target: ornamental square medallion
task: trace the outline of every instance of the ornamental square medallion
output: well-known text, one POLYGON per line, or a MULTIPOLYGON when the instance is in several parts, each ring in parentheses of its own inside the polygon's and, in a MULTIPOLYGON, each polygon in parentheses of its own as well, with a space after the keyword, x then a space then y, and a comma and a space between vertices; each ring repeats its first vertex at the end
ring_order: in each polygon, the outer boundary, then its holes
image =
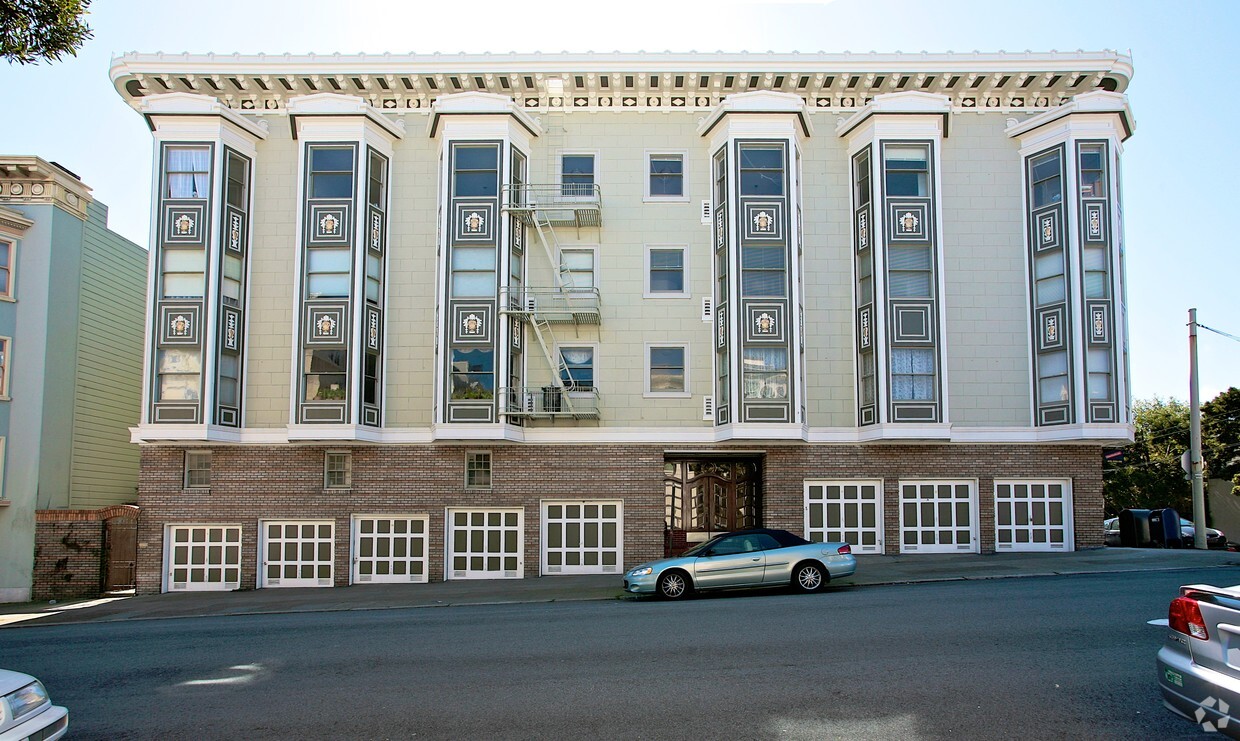
POLYGON ((491 342, 492 333, 491 306, 484 304, 458 304, 453 307, 453 342, 471 344, 491 342))
POLYGON ((229 206, 226 210, 226 246, 228 250, 239 254, 244 252, 245 236, 245 214, 229 206))
POLYGON ((1065 348, 1064 335, 1064 309, 1062 305, 1052 308, 1038 310, 1039 350, 1048 350, 1061 349, 1065 348))
POLYGON ((350 218, 351 210, 351 203, 338 203, 326 204, 316 203, 310 205, 309 214, 309 221, 310 245, 348 245, 351 228, 350 218))
POLYGON ((856 230, 856 246, 858 251, 862 251, 870 248, 870 236, 869 213, 869 209, 862 209, 857 213, 856 230))
POLYGON ((746 340, 753 342, 783 342, 785 338, 785 309, 783 305, 778 303, 747 303, 745 307, 746 325, 746 340))
POLYGON ((1106 241, 1105 226, 1104 203, 1086 203, 1084 208, 1085 212, 1085 238, 1087 242, 1102 243, 1106 241))
POLYGON ((1109 345, 1111 340, 1110 333, 1110 306, 1105 303, 1089 303, 1087 307, 1089 327, 1088 333, 1090 345, 1109 345))
POLYGON ((367 230, 367 244, 369 249, 379 253, 383 253, 384 243, 384 218, 383 213, 373 208, 369 210, 367 230))
POLYGON ((716 309, 716 320, 717 348, 721 350, 727 348, 727 308, 726 304, 720 304, 716 309))
POLYGON ((929 204, 925 202, 913 203, 901 202, 888 204, 889 229, 892 241, 906 243, 929 243, 930 239, 931 227, 929 216, 929 204))
POLYGON ((725 248, 727 243, 727 230, 726 207, 721 206, 716 209, 715 216, 716 251, 721 250, 725 248))
POLYGON ((368 350, 379 352, 381 345, 381 315, 379 310, 368 306, 366 314, 366 346, 368 350))
POLYGON ((240 314, 237 310, 226 307, 223 310, 223 319, 222 323, 223 327, 221 341, 222 346, 225 350, 234 351, 239 351, 240 347, 240 314))
POLYGON ((454 213, 454 231, 456 242, 493 242, 495 237, 494 222, 494 204, 489 202, 475 203, 456 203, 454 213))
POLYGON ((911 344, 922 345, 934 342, 934 325, 933 304, 926 302, 920 303, 891 303, 892 331, 892 344, 903 345, 911 344))
POLYGON ((743 233, 745 241, 782 241, 784 237, 784 204, 779 202, 744 202, 743 207, 743 233))
POLYGON ((205 246, 205 221, 206 205, 200 203, 188 205, 164 203, 164 215, 163 238, 165 243, 190 246, 205 246))
POLYGON ((1038 213, 1034 217, 1035 243, 1039 251, 1058 248, 1062 245, 1061 233, 1062 229, 1061 212, 1057 206, 1038 213))
POLYGON ((341 345, 345 343, 345 335, 347 324, 345 307, 338 304, 315 304, 306 306, 305 344, 314 346, 333 345, 341 345))
POLYGON ((870 348, 872 343, 872 309, 869 305, 860 309, 858 317, 858 327, 859 349, 866 350, 870 348))
POLYGON ((159 341, 161 345, 195 345, 199 344, 200 322, 200 307, 196 305, 160 305, 160 328, 159 341))

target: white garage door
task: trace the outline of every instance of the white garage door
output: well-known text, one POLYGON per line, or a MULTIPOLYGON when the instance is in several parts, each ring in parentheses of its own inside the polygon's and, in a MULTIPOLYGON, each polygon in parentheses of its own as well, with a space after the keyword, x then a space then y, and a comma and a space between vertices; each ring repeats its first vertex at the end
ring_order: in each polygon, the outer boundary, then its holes
POLYGON ((805 481, 805 538, 815 542, 845 542, 851 544, 854 553, 868 553, 879 554, 883 553, 882 522, 882 481, 805 481))
POLYGON ((944 553, 975 552, 979 550, 976 507, 975 483, 966 481, 900 481, 901 553, 944 553))
POLYGON ((333 585, 334 525, 333 521, 263 521, 260 526, 261 537, 260 552, 263 556, 259 587, 299 587, 314 586, 329 587, 333 585))
POLYGON ((241 542, 241 527, 229 525, 168 526, 165 543, 167 568, 165 591, 212 591, 237 590, 240 586, 241 542))
POLYGON ((618 500, 610 501, 544 501, 543 506, 542 533, 543 554, 542 574, 600 574, 619 573, 622 567, 622 502, 618 500))
POLYGON ((353 524, 353 583, 394 583, 427 582, 427 540, 428 518, 424 516, 355 516, 353 524))
POLYGON ((490 579, 523 578, 523 509, 489 510, 449 509, 447 517, 448 579, 490 579))
POLYGON ((1060 480, 1056 481, 995 481, 996 534, 996 549, 1000 551, 1069 551, 1073 549, 1070 482, 1060 480))

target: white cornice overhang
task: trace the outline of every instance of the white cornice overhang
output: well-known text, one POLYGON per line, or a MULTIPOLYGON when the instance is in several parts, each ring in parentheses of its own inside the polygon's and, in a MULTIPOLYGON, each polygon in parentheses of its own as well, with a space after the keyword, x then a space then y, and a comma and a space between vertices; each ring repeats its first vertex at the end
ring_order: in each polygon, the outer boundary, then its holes
POLYGON ((542 132, 541 127, 536 120, 516 105, 513 99, 504 95, 480 92, 467 92, 444 96, 435 100, 427 126, 427 133, 430 138, 437 137, 442 117, 510 117, 533 137, 539 137, 542 132))
POLYGON ((941 117, 941 135, 947 139, 952 108, 951 99, 945 95, 926 93, 914 91, 877 95, 873 100, 852 116, 840 122, 836 127, 836 134, 841 137, 847 137, 857 129, 876 117, 906 116, 941 117))
POLYGON ((1091 117, 1099 119, 1110 119, 1117 133, 1121 142, 1130 137, 1135 129, 1135 123, 1127 96, 1119 93, 1098 90, 1077 96, 1068 103, 1008 127, 1005 132, 1009 137, 1023 139, 1040 129, 1059 123, 1070 117, 1091 117))
POLYGON ((395 140, 403 138, 405 131, 404 122, 395 123, 379 113, 362 98, 356 96, 331 93, 321 93, 310 95, 298 96, 288 99, 287 107, 293 139, 298 138, 299 128, 298 119, 320 118, 329 119, 356 118, 364 125, 368 123, 379 128, 395 140))
POLYGON ((803 98, 793 94, 767 91, 754 91, 730 95, 712 110, 710 114, 700 124, 697 131, 700 136, 708 137, 718 124, 730 116, 764 116, 769 117, 794 116, 799 126, 801 135, 806 138, 812 136, 813 128, 806 115, 806 107, 803 98))
POLYGON ((288 97, 323 92, 359 95, 375 108, 393 114, 428 111, 436 98, 463 92, 504 94, 526 109, 660 109, 707 111, 732 94, 762 90, 802 96, 811 110, 855 110, 879 94, 909 91, 946 94, 962 107, 1023 110, 1047 110, 1093 88, 1124 92, 1132 76, 1132 58, 1114 51, 1041 53, 752 53, 400 54, 252 55, 128 54, 113 59, 110 74, 117 91, 130 102, 158 93, 185 92, 212 95, 229 107, 260 115, 281 114, 288 97))
POLYGON ((34 224, 34 221, 25 217, 20 213, 4 207, 0 206, 0 229, 11 234, 19 234, 25 232, 28 228, 34 224))
POLYGON ((137 100, 136 107, 146 120, 151 131, 157 131, 162 121, 180 119, 191 117, 217 117, 223 120, 226 124, 255 139, 266 139, 268 130, 256 123, 247 119, 224 105, 217 99, 212 96, 177 92, 150 96, 137 100))

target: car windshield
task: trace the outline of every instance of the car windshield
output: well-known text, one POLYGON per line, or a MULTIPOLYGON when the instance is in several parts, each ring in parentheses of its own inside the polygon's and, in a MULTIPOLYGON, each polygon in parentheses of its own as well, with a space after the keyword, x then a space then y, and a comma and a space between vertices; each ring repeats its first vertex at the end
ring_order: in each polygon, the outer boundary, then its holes
POLYGON ((714 537, 687 550, 680 555, 684 556, 699 556, 726 536, 726 534, 714 537))

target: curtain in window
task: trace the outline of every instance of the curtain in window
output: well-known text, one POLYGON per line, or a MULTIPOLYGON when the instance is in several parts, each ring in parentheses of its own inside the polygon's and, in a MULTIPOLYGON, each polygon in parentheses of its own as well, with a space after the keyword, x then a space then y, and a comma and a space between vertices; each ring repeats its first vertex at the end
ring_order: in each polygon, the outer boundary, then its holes
POLYGON ((209 193, 208 175, 210 167, 209 150, 205 148, 172 148, 167 150, 168 198, 206 198, 209 193))
POLYGON ((934 351, 927 349, 894 349, 892 353, 892 398, 899 401, 934 400, 934 351))

